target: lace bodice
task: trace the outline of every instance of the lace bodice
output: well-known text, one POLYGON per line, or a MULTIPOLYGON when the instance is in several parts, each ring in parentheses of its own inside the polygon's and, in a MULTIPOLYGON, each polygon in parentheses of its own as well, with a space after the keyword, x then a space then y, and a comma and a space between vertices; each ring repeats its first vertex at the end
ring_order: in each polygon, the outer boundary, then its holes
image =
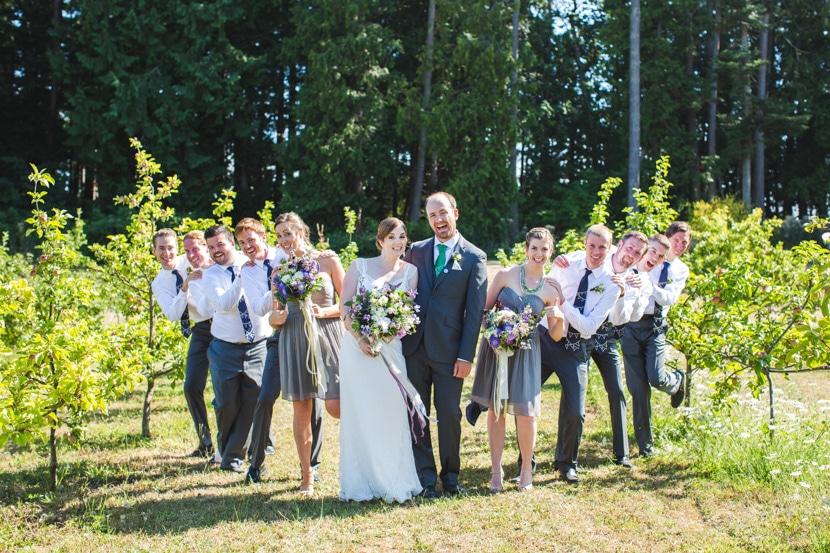
MULTIPOLYGON (((373 278, 366 272, 367 264, 366 259, 361 258, 354 260, 358 265, 359 274, 358 285, 358 289, 363 288, 368 290, 382 287, 387 282, 380 278, 373 278)), ((407 263, 402 276, 388 281, 390 285, 408 291, 408 281, 416 270, 413 265, 407 263)))

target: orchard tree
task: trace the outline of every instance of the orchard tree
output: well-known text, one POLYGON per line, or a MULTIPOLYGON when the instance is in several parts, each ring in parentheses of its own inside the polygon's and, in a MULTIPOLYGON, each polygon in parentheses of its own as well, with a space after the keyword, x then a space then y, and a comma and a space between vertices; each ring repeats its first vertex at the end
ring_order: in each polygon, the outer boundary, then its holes
POLYGON ((50 175, 32 166, 32 216, 27 219, 28 233, 36 235, 40 254, 27 278, 16 277, 4 282, 0 288, 0 407, 0 445, 10 439, 21 445, 43 439, 42 429, 48 428, 50 490, 57 486, 57 431, 65 426, 74 437, 82 435, 87 417, 94 413, 106 413, 109 402, 132 388, 140 377, 129 364, 108 363, 114 354, 102 329, 102 312, 99 299, 100 289, 90 276, 95 270, 94 264, 80 252, 82 225, 80 218, 75 220, 75 230, 66 231, 71 214, 54 208, 50 214, 44 207, 45 190, 55 183, 50 175))
POLYGON ((110 236, 107 245, 94 244, 91 249, 101 264, 114 310, 120 315, 119 321, 106 329, 117 354, 109 359, 109 364, 132 367, 140 372, 147 382, 142 415, 142 437, 150 437, 150 415, 156 380, 161 376, 170 375, 174 382, 183 377, 186 342, 177 325, 164 318, 152 295, 151 284, 159 269, 159 264, 152 252, 153 238, 161 223, 171 221, 175 211, 163 203, 179 189, 180 181, 175 175, 155 183, 156 175, 161 174, 161 167, 143 148, 138 140, 132 139, 130 145, 134 148, 138 179, 135 192, 115 199, 115 203, 125 205, 134 211, 124 234, 110 236))
POLYGON ((774 423, 773 374, 790 374, 827 366, 830 360, 830 288, 827 284, 827 275, 830 270, 830 252, 813 241, 805 241, 790 250, 772 242, 773 233, 782 223, 776 219, 763 220, 761 208, 747 213, 737 201, 718 201, 711 204, 700 202, 694 205, 693 227, 695 246, 687 261, 691 271, 685 295, 670 313, 669 342, 685 355, 687 378, 702 369, 714 377, 714 398, 720 403, 729 401, 733 394, 746 385, 756 398, 766 388, 770 394, 770 423, 774 423))

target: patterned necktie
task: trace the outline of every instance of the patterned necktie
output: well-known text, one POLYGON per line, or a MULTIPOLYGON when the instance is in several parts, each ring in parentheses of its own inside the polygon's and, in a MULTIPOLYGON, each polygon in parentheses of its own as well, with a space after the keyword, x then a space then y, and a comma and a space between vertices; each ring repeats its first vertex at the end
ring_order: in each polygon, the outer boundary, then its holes
POLYGON ((270 288, 271 284, 271 277, 273 269, 273 268, 269 259, 265 259, 263 263, 266 268, 266 283, 268 288, 270 288))
POLYGON ((435 267, 435 276, 438 277, 443 270, 446 264, 446 257, 445 253, 448 247, 444 244, 438 244, 437 247, 439 252, 436 260, 435 267))
MULTIPOLYGON (((579 284, 576 296, 574 300, 573 305, 580 313, 584 313, 584 309, 588 292, 588 283, 589 275, 593 272, 587 268, 579 284)), ((571 326, 569 327, 566 338, 565 348, 574 352, 579 349, 579 342, 581 337, 580 333, 571 326)))
MULTIPOLYGON (((655 332, 659 332, 664 325, 665 319, 663 311, 663 306, 655 301, 654 308, 654 328, 655 332)), ((664 289, 668 282, 668 273, 670 264, 667 260, 663 265, 658 282, 658 286, 664 289)))
MULTIPOLYGON (((191 323, 189 315, 189 310, 186 304, 183 314, 180 317, 181 332, 186 338, 191 336, 192 332, 191 323)), ((183 284, 183 278, 181 274, 178 270, 173 270, 172 273, 174 274, 176 281, 176 290, 177 294, 180 292, 183 284)))
MULTIPOLYGON (((238 308, 242 324, 245 334, 245 336, 248 342, 254 342, 254 336, 253 327, 245 300, 243 295, 238 302, 238 308)), ((231 273, 231 279, 233 283, 238 275, 239 268, 235 266, 231 266, 226 269, 231 273)))

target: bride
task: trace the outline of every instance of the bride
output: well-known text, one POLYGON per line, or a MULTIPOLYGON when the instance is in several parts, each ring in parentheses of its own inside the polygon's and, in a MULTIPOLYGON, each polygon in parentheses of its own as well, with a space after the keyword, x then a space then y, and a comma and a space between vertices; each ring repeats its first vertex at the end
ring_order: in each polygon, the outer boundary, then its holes
MULTIPOLYGON (((396 218, 387 218, 379 223, 376 242, 380 255, 371 259, 358 258, 351 265, 344 279, 340 304, 340 311, 347 332, 342 345, 340 360, 341 412, 340 435, 340 499, 361 501, 381 498, 388 502, 404 502, 421 492, 421 488, 412 453, 410 423, 406 404, 400 388, 381 357, 372 353, 369 343, 352 329, 346 302, 352 299, 361 287, 366 289, 379 288, 387 283, 405 290, 416 290, 418 275, 415 267, 401 259, 407 245, 407 234, 403 222, 396 218)), ((405 373, 405 362, 399 339, 393 339, 386 348, 387 356, 405 373)))

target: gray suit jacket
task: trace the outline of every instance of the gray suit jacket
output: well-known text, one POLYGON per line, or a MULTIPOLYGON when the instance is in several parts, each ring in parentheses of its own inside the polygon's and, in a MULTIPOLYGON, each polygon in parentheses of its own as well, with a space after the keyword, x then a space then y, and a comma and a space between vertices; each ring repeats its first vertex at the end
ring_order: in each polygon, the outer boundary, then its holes
POLYGON ((417 303, 420 307, 420 322, 415 333, 402 338, 403 355, 412 355, 423 341, 429 358, 434 362, 452 366, 458 358, 473 362, 479 333, 487 286, 486 254, 459 235, 459 240, 443 272, 435 277, 433 256, 435 237, 415 243, 406 255, 404 259, 417 267, 419 272, 417 303))

